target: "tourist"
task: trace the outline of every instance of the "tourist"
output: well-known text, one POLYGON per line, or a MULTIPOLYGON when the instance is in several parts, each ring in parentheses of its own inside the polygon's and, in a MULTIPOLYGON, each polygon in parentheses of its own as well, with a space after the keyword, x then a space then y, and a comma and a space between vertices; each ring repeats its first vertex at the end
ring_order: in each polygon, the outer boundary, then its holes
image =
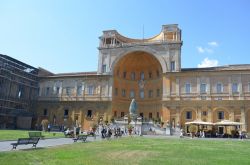
POLYGON ((180 138, 183 138, 183 129, 180 129, 180 138))
POLYGON ((49 133, 51 129, 51 125, 49 124, 48 124, 48 131, 49 133))
POLYGON ((205 133, 203 129, 202 134, 202 136, 200 137, 205 138, 205 133))

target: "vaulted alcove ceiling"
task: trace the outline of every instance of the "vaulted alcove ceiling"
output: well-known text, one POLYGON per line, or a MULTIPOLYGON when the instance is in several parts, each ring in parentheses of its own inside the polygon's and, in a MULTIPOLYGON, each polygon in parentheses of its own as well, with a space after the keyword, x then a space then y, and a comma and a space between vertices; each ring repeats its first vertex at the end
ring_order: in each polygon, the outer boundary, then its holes
POLYGON ((160 72, 161 68, 161 66, 158 60, 152 55, 146 52, 140 51, 137 51, 130 53, 121 58, 117 63, 115 69, 121 68, 119 69, 134 70, 143 70, 148 69, 146 70, 154 69, 158 68, 160 72))

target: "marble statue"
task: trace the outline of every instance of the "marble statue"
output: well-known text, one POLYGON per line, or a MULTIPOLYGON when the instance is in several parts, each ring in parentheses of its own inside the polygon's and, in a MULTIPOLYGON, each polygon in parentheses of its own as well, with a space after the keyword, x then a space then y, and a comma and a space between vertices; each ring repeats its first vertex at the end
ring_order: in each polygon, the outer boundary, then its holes
POLYGON ((135 100, 136 99, 132 99, 132 100, 129 107, 129 112, 132 116, 133 115, 137 113, 137 104, 135 100))

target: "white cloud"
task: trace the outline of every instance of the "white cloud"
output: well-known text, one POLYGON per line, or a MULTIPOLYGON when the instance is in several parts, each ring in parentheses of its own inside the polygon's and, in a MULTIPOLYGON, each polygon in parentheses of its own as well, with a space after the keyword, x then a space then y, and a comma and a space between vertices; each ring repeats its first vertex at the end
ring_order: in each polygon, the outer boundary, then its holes
POLYGON ((207 43, 209 44, 207 45, 217 47, 218 45, 219 44, 215 41, 212 41, 207 43))
POLYGON ((213 53, 213 49, 207 48, 206 47, 204 48, 200 46, 198 46, 197 49, 198 52, 201 53, 213 53))
POLYGON ((205 51, 205 49, 200 46, 198 46, 197 49, 199 53, 204 53, 205 51))
POLYGON ((201 63, 200 65, 199 63, 197 67, 199 68, 210 67, 218 66, 218 62, 219 64, 218 60, 212 59, 211 60, 206 57, 201 63))

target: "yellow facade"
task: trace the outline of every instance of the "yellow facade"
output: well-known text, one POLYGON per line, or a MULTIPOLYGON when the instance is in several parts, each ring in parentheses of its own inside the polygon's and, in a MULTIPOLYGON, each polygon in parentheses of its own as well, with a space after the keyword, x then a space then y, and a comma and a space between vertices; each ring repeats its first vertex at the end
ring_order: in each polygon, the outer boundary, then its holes
POLYGON ((244 123, 240 129, 250 132, 250 65, 237 65, 209 68, 181 68, 181 32, 177 25, 164 25, 160 34, 153 38, 142 40, 136 40, 127 38, 114 31, 104 31, 100 38, 98 71, 95 73, 81 73, 49 74, 41 76, 39 100, 36 106, 37 120, 38 124, 45 118, 49 119, 49 122, 59 125, 63 125, 70 127, 76 125, 80 125, 82 129, 89 129, 93 123, 100 123, 111 122, 115 119, 121 118, 128 113, 129 105, 133 97, 138 104, 138 115, 142 116, 145 121, 151 120, 162 122, 164 127, 170 125, 173 127, 185 127, 185 122, 192 121, 198 119, 205 121, 216 122, 223 120, 227 120, 236 121, 244 123))

